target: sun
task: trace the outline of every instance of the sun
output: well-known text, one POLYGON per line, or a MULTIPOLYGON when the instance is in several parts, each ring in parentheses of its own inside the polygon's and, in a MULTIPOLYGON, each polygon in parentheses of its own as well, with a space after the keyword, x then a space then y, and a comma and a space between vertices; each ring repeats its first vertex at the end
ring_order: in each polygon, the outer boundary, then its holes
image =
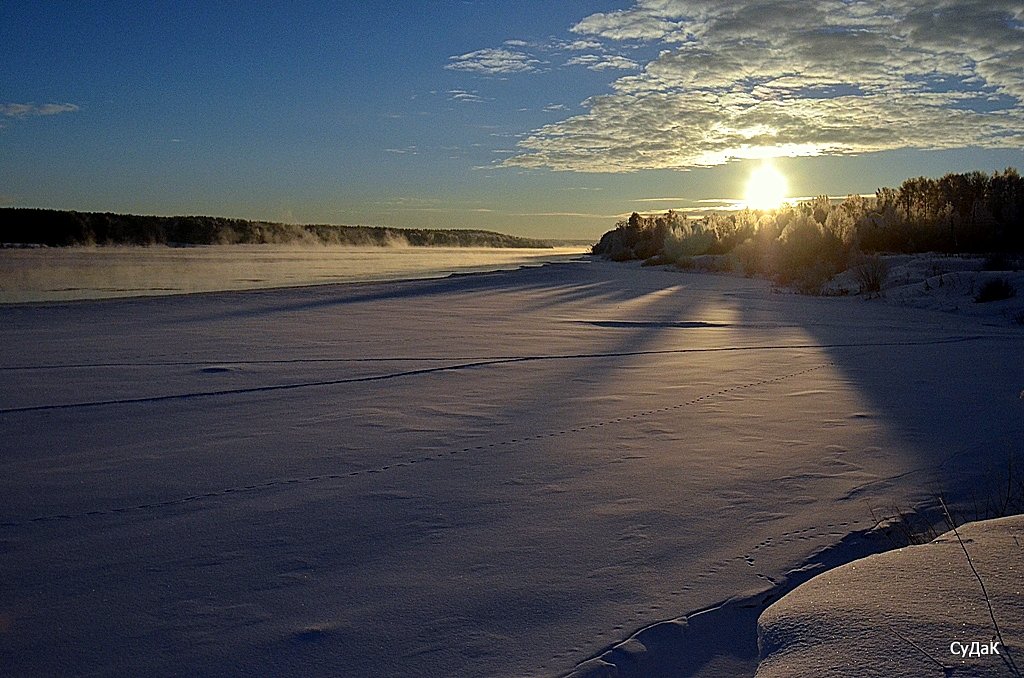
POLYGON ((757 210, 769 210, 778 209, 786 202, 789 188, 786 177, 769 161, 765 161, 751 173, 747 184, 743 203, 748 209, 757 210))

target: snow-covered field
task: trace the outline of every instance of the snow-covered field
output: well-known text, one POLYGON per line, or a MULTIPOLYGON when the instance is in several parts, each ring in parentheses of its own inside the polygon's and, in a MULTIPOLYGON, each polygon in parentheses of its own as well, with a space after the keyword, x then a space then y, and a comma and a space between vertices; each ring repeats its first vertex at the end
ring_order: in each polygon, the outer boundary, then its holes
POLYGON ((0 673, 15 675, 96 675, 493 676, 610 675, 751 675, 757 666, 756 616, 805 562, 837 562, 880 547, 863 535, 879 512, 928 502, 940 491, 956 507, 999 484, 1024 434, 1024 329, 1014 324, 854 298, 812 298, 773 292, 765 281, 582 261, 521 270, 429 280, 0 307, 0 673))
POLYGON ((757 678, 873 676, 899 678, 937 675, 975 678, 1020 675, 1024 634, 1024 598, 1021 594, 1024 571, 1024 516, 1018 515, 966 524, 928 543, 871 556, 820 575, 771 606, 758 620, 763 657, 758 669, 757 678))

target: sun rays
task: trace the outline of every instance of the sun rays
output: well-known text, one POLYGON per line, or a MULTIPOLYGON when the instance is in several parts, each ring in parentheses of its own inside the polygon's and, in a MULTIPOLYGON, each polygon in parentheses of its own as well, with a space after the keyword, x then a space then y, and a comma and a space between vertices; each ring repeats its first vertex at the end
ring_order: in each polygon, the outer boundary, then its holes
POLYGON ((788 181, 784 175, 778 170, 770 160, 765 160, 751 173, 746 186, 743 201, 744 206, 749 209, 758 210, 771 210, 779 208, 787 201, 789 188, 788 181))

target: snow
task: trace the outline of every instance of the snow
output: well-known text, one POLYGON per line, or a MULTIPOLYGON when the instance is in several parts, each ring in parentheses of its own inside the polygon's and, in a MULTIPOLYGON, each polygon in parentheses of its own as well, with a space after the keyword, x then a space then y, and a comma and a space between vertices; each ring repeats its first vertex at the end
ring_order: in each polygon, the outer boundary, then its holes
POLYGON ((861 548, 875 509, 919 505, 941 491, 955 507, 992 484, 1024 434, 1024 344, 1020 326, 854 298, 813 298, 776 293, 762 280, 649 269, 591 260, 511 271, 426 280, 0 307, 0 658, 10 675, 354 675, 552 676, 605 663, 623 676, 640 653, 651 676, 672 665, 683 675, 752 675, 757 663, 754 621, 783 585, 811 576, 815 562, 843 562, 877 548, 861 548), (635 650, 626 657, 605 655, 624 642, 635 650), (736 642, 721 642, 720 629, 734 629, 736 642))
MULTIPOLYGON (((986 258, 968 255, 924 255, 887 255, 883 257, 889 267, 889 275, 881 297, 886 301, 898 305, 970 316, 989 322, 1014 325, 1024 325, 1024 270, 985 270, 986 258), (1013 287, 1017 294, 1007 299, 980 303, 975 300, 985 284, 994 280, 1003 280, 1013 287)), ((860 290, 852 272, 845 272, 833 280, 826 288, 829 293, 855 294, 860 290)), ((1010 268, 1021 268, 1020 262, 1010 262, 1010 268)))
POLYGON ((983 677, 1013 675, 1013 666, 1020 670, 1024 656, 1024 602, 1021 593, 1024 572, 1024 515, 966 524, 925 545, 908 547, 868 557, 819 575, 767 609, 758 621, 762 659, 756 677, 795 676, 884 676, 895 678, 934 675, 983 677), (998 656, 992 653, 991 641, 1002 638, 998 656))

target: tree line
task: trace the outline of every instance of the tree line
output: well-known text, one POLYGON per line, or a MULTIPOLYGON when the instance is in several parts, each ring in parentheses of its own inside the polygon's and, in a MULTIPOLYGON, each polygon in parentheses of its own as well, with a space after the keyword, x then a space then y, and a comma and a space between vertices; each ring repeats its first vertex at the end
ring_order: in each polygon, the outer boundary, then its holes
POLYGON ((593 253, 618 261, 641 259, 656 263, 678 263, 695 255, 728 253, 747 274, 769 274, 784 283, 813 288, 849 266, 851 261, 864 254, 925 252, 1007 254, 1024 252, 1024 180, 1015 168, 989 174, 981 172, 949 174, 939 179, 920 177, 904 181, 899 188, 879 188, 873 197, 851 196, 838 203, 824 196, 775 210, 720 212, 695 220, 673 211, 652 217, 635 213, 618 223, 592 247, 593 253))
POLYGON ((20 208, 0 208, 0 243, 55 246, 98 245, 215 245, 238 244, 311 244, 357 246, 384 246, 395 245, 457 247, 544 248, 552 246, 545 241, 480 230, 443 229, 402 229, 398 228, 336 225, 300 225, 204 216, 178 216, 170 217, 20 208))

